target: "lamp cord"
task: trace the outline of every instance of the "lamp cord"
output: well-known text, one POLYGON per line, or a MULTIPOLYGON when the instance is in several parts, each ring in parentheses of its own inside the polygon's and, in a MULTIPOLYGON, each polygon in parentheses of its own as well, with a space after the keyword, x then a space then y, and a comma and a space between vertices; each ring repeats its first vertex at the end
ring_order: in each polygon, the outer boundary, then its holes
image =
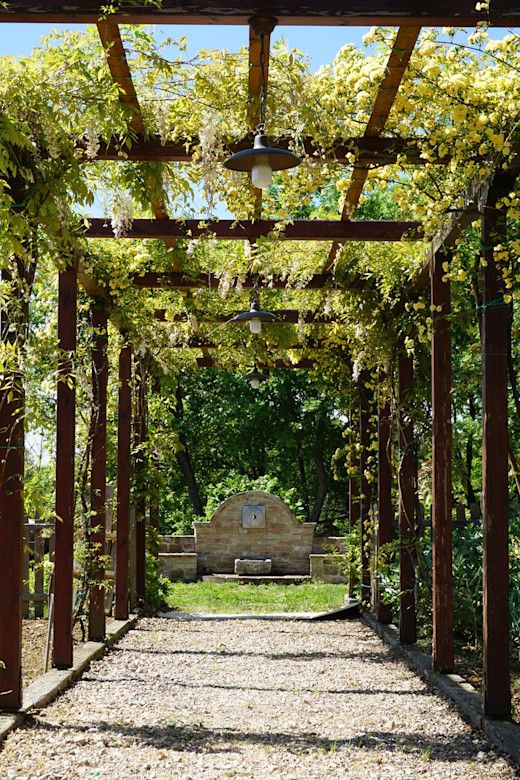
POLYGON ((257 129, 260 133, 264 133, 265 129, 265 107, 266 95, 265 72, 265 54, 264 49, 265 33, 260 33, 260 67, 261 71, 260 106, 260 121, 257 129))

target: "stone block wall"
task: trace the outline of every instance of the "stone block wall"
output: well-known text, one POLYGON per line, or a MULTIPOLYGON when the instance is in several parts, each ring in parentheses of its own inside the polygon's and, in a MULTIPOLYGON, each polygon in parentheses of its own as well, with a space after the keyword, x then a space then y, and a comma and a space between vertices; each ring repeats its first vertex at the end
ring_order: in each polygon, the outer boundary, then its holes
POLYGON ((329 583, 349 583, 349 578, 343 572, 342 568, 343 558, 340 554, 311 554, 310 559, 310 574, 312 578, 329 583))
POLYGON ((197 578, 197 553, 177 553, 163 552, 159 554, 159 573, 163 576, 171 580, 195 581, 197 578))
POLYGON ((166 535, 160 537, 161 541, 161 552, 168 553, 191 553, 195 552, 195 536, 176 536, 166 535))
POLYGON ((222 504, 208 523, 200 522, 194 523, 195 533, 195 547, 198 558, 198 575, 216 573, 233 573, 235 558, 255 559, 272 559, 272 575, 297 574, 309 574, 310 568, 309 557, 312 552, 315 523, 299 523, 286 504, 276 496, 260 491, 251 491, 231 497, 222 504), (263 527, 243 527, 243 509, 245 505, 256 505, 265 507, 265 523, 263 527))

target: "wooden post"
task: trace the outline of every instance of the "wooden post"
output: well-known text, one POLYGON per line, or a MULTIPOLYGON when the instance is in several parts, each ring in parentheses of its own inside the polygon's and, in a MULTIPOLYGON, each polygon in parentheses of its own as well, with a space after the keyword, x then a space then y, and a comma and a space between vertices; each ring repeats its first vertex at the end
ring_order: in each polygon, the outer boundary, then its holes
POLYGON ((136 451, 135 463, 136 495, 135 505, 136 509, 136 593, 138 602, 144 603, 146 599, 146 493, 145 489, 146 469, 146 458, 143 450, 146 440, 146 379, 141 361, 136 360, 136 389, 134 427, 134 443, 136 451))
MULTIPOLYGON (((378 519, 377 540, 378 550, 392 541, 392 522, 393 518, 392 491, 391 444, 391 408, 389 400, 382 397, 381 392, 382 381, 383 377, 380 377, 380 394, 378 408, 378 519)), ((392 619, 391 605, 382 603, 379 586, 377 592, 377 620, 382 623, 391 623, 392 619)))
POLYGON ((431 350, 432 413, 432 605, 433 639, 432 647, 433 667, 437 671, 452 672, 454 667, 452 553, 452 489, 451 466, 452 441, 451 400, 452 369, 451 364, 451 326, 450 319, 451 305, 450 284, 441 265, 449 258, 441 252, 434 256, 431 271, 431 296, 433 327, 431 350))
POLYGON ((499 181, 491 187, 482 222, 482 252, 486 262, 483 272, 483 296, 481 334, 483 373, 483 527, 484 546, 483 567, 483 642, 484 664, 484 715, 495 718, 509 719, 511 715, 511 703, 509 657, 509 603, 508 498, 508 325, 510 314, 509 306, 504 303, 501 276, 494 259, 494 246, 499 243, 504 244, 506 231, 505 215, 495 207, 500 187, 499 181))
MULTIPOLYGON (((108 367, 107 344, 107 313, 101 304, 93 303, 92 310, 93 342, 92 347, 92 380, 94 423, 92 431, 91 500, 91 529, 90 538, 94 560, 92 576, 95 581, 100 582, 104 579, 105 573, 103 558, 105 554, 106 534, 106 418, 108 367)), ((89 626, 88 635, 90 641, 104 641, 106 625, 105 612, 105 588, 101 585, 94 584, 90 586, 89 603, 89 626)))
POLYGON ((399 382, 399 434, 400 456, 399 481, 399 519, 400 541, 400 603, 399 626, 400 642, 405 643, 413 643, 417 640, 415 592, 415 520, 415 469, 414 430, 410 404, 410 400, 413 378, 413 359, 403 351, 400 355, 398 364, 399 382))
POLYGON ((361 563, 362 574, 361 579, 361 597, 363 602, 370 603, 371 599, 370 545, 371 541, 370 516, 371 488, 366 475, 367 465, 370 443, 370 403, 368 395, 370 391, 366 386, 369 378, 364 373, 359 379, 360 405, 360 485, 361 489, 360 504, 361 563))
POLYGON ((130 469, 131 447, 131 372, 132 352, 130 344, 125 344, 120 351, 119 360, 118 436, 117 491, 117 529, 116 584, 115 615, 116 620, 126 620, 128 616, 129 588, 129 533, 130 511, 130 469))
MULTIPOLYGON (((0 375, 0 609, 0 659, 6 667, 0 665, 0 708, 7 711, 19 709, 22 702, 21 675, 21 596, 24 507, 23 501, 24 451, 24 393, 21 375, 15 370, 0 375)), ((16 342, 16 334, 8 329, 11 324, 9 305, 2 308, 0 324, 2 341, 16 342)), ((11 275, 4 270, 1 277, 10 281, 11 275)))
POLYGON ((72 623, 74 522, 75 490, 75 389, 74 356, 76 347, 77 313, 77 266, 72 265, 59 273, 58 316, 58 338, 60 354, 58 365, 56 441, 56 507, 54 575, 53 666, 61 669, 70 668, 73 663, 72 623))

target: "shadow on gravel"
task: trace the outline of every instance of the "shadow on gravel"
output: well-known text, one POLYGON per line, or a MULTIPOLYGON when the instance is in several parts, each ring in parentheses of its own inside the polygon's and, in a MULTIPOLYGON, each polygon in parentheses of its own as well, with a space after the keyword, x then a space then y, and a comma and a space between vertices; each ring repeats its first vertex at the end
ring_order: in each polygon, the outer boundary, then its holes
POLYGON ((399 690, 370 688, 336 689, 321 688, 317 686, 312 688, 268 687, 240 686, 212 683, 191 684, 180 681, 170 681, 171 687, 178 687, 202 690, 206 688, 251 692, 277 692, 301 694, 304 693, 340 695, 355 695, 359 694, 366 695, 393 695, 414 696, 421 695, 434 696, 428 689, 410 690, 397 689, 399 690))
MULTIPOLYGON (((130 743, 174 751, 218 753, 234 752, 242 745, 262 745, 268 747, 280 747, 291 753, 336 752, 344 748, 357 748, 361 750, 398 752, 429 761, 455 762, 459 760, 476 759, 480 747, 472 743, 470 735, 457 736, 444 734, 422 735, 415 733, 399 732, 371 731, 348 738, 335 740, 319 736, 315 733, 252 732, 229 729, 215 730, 206 728, 201 724, 186 726, 167 724, 151 726, 133 726, 128 724, 100 721, 79 727, 75 725, 67 728, 81 733, 94 731, 98 734, 106 735, 106 746, 110 747, 110 735, 114 734, 128 738, 130 743)), ((35 728, 58 731, 63 727, 40 720, 35 728)), ((495 756, 491 756, 489 760, 495 760, 495 756)))
POLYGON ((298 660, 305 661, 345 659, 350 660, 359 659, 365 662, 374 662, 379 663, 392 659, 392 650, 385 650, 381 652, 366 651, 341 653, 343 652, 320 651, 297 653, 286 652, 280 653, 254 652, 239 650, 233 651, 225 649, 219 650, 165 649, 156 649, 127 646, 121 647, 115 646, 111 652, 126 652, 140 654, 181 656, 186 655, 228 657, 257 657, 272 660, 298 660))

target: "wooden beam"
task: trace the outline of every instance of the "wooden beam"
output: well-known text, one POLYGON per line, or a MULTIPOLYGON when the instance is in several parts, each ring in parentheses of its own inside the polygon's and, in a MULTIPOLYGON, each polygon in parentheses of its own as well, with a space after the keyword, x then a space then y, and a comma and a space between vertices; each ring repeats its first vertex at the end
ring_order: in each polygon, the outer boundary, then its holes
MULTIPOLYGON (((309 311, 303 312, 289 309, 281 310, 276 309, 272 312, 276 315, 276 320, 269 324, 275 325, 278 324, 298 324, 301 320, 306 324, 330 324, 337 321, 329 316, 317 314, 309 311)), ((168 309, 156 309, 154 315, 156 320, 162 322, 188 322, 192 317, 201 322, 212 323, 229 323, 240 311, 234 311, 224 315, 212 315, 210 320, 205 316, 203 312, 195 312, 190 315, 184 313, 167 316, 168 309)))
POLYGON ((114 616, 116 620, 124 620, 128 619, 129 603, 129 539, 130 517, 131 441, 132 407, 131 396, 131 375, 132 349, 130 344, 126 343, 120 350, 119 361, 118 427, 117 462, 116 561, 115 611, 114 616))
POLYGON ((509 657, 509 556, 508 533, 509 520, 508 479, 508 331, 511 314, 510 307, 503 300, 504 289, 501 272, 497 267, 494 256, 494 245, 507 243, 506 213, 496 208, 497 200, 509 191, 509 182, 498 175, 491 185, 482 220, 482 254, 486 261, 483 271, 483 301, 481 311, 481 341, 483 372, 483 456, 482 466, 483 488, 482 494, 484 554, 483 563, 483 606, 484 714, 490 718, 509 719, 511 715, 510 668, 509 657))
MULTIPOLYGON (((0 392, 0 661, 0 708, 4 710, 18 710, 22 703, 21 668, 22 617, 21 608, 22 559, 24 511, 23 494, 24 454, 24 411, 25 401, 21 373, 6 371, 2 376, 2 388, 0 392)), ((1 339, 9 345, 15 341, 15 328, 12 327, 10 305, 3 303, 0 318, 1 339)), ((2 272, 2 279, 10 283, 12 276, 5 268, 2 272)), ((16 290, 12 294, 18 298, 19 294, 16 290)))
MULTIPOLYGON (((389 137, 374 137, 362 136, 349 138, 335 144, 331 149, 322 149, 310 138, 304 138, 303 143, 305 154, 319 162, 325 160, 350 165, 352 154, 356 155, 357 162, 375 167, 395 163, 398 157, 404 157, 407 163, 415 165, 423 165, 427 162, 421 155, 422 147, 418 141, 389 137)), ((151 138, 131 140, 128 147, 125 141, 112 140, 108 144, 100 139, 98 152, 93 159, 86 155, 87 141, 81 141, 76 144, 77 149, 84 152, 81 158, 81 162, 92 162, 97 160, 151 162, 190 162, 199 145, 197 138, 162 142, 158 135, 151 138)), ((230 155, 251 147, 251 137, 228 144, 225 151, 230 155)), ((293 139, 283 137, 271 139, 277 147, 288 150, 294 143, 293 139)), ((427 161, 446 166, 451 160, 450 154, 427 161)))
MULTIPOLYGON (((207 235, 222 240, 248 240, 253 242, 271 233, 279 223, 275 220, 246 221, 220 220, 205 222, 200 220, 164 219, 136 219, 122 238, 143 240, 152 239, 191 239, 207 235)), ((339 220, 298 220, 286 225, 280 239, 303 241, 327 241, 334 239, 345 241, 400 241, 404 239, 417 240, 422 236, 421 224, 416 221, 399 221, 383 220, 343 222, 339 220)), ((89 226, 85 232, 86 238, 115 238, 111 226, 104 218, 89 218, 89 226)))
POLYGON ((134 415, 133 422, 134 450, 135 450, 134 463, 136 486, 135 511, 136 519, 136 592, 138 603, 142 606, 146 600, 146 521, 147 517, 146 508, 146 482, 147 460, 144 448, 147 440, 146 385, 147 378, 145 369, 141 360, 135 355, 134 415))
POLYGON ((413 359, 403 351, 399 356, 398 362, 399 384, 399 434, 400 462, 398 482, 399 488, 400 571, 400 594, 399 635, 401 643, 414 643, 417 638, 415 593, 415 463, 414 428, 410 403, 413 380, 413 359))
MULTIPOLYGON (((105 51, 108 66, 114 82, 120 88, 119 98, 121 103, 129 107, 132 113, 128 123, 129 131, 141 138, 146 135, 146 129, 140 104, 135 89, 118 25, 108 20, 102 20, 97 23, 98 32, 105 51)), ((157 220, 169 219, 165 203, 166 197, 162 185, 158 187, 151 176, 147 175, 144 179, 145 188, 149 198, 152 210, 157 220)), ((174 246, 174 239, 166 238, 167 246, 174 246)))
MULTIPOLYGON (((421 28, 406 26, 398 29, 385 71, 385 75, 379 87, 371 114, 365 129, 364 136, 369 137, 378 137, 383 130, 389 115, 421 28)), ((347 191, 341 217, 343 221, 350 221, 355 215, 368 174, 369 169, 367 165, 358 161, 354 165, 351 181, 347 191)), ((327 262, 323 270, 327 270, 334 264, 340 245, 336 241, 331 248, 327 262)))
POLYGON ((367 604, 371 604, 371 583, 370 560, 371 535, 370 522, 371 488, 367 475, 369 452, 371 443, 370 438, 370 390, 365 386, 369 381, 369 374, 364 372, 360 375, 359 384, 360 409, 359 413, 360 433, 360 485, 361 489, 360 502, 360 527, 361 549, 361 600, 367 604))
MULTIPOLYGON (((378 406, 378 510, 377 539, 378 557, 380 549, 392 542, 393 534, 392 530, 393 518, 392 491, 392 477, 391 454, 392 447, 391 426, 391 408, 390 401, 382 396, 381 383, 384 378, 380 377, 380 392, 378 406)), ((392 622, 392 612, 391 605, 382 601, 379 581, 378 583, 376 604, 377 618, 380 623, 388 624, 392 622)))
POLYGON ((104 641, 106 625, 105 612, 105 589, 102 583, 105 578, 105 568, 104 564, 106 529, 107 408, 108 355, 107 350, 107 313, 103 307, 94 302, 92 306, 92 403, 94 418, 92 429, 91 460, 91 501, 90 540, 94 566, 89 596, 88 637, 90 641, 104 641))
MULTIPOLYGON (((315 367, 315 360, 305 358, 293 363, 284 360, 278 359, 274 361, 271 364, 267 363, 256 364, 258 368, 262 370, 277 369, 311 369, 315 367)), ((210 355, 207 355, 203 357, 197 358, 197 366, 200 368, 215 367, 219 367, 218 358, 210 355)), ((235 369, 225 367, 228 370, 233 370, 235 369)))
MULTIPOLYGON (((270 45, 270 35, 277 20, 262 19, 262 24, 249 23, 248 100, 248 119, 250 128, 253 133, 261 121, 260 105, 263 80, 266 97, 269 73, 270 45)), ((254 187, 254 219, 260 219, 262 211, 262 190, 254 187)))
MULTIPOLYGON (((430 271, 433 260, 438 251, 442 248, 446 251, 455 245, 457 239, 466 228, 482 214, 488 197, 489 180, 475 179, 464 192, 461 206, 453 210, 432 240, 426 251, 422 265, 412 282, 411 291, 420 291, 430 284, 430 271)), ((502 179, 507 178, 507 186, 512 188, 520 171, 520 152, 507 164, 507 171, 497 167, 502 179)))
MULTIPOLYGON (((213 274, 202 274, 194 279, 188 278, 177 272, 148 272, 133 277, 133 285, 138 288, 155 289, 176 289, 187 290, 207 287, 217 291, 219 286, 219 279, 213 274)), ((304 289, 322 289, 327 287, 334 288, 348 289, 354 291, 362 291, 367 289, 368 283, 363 277, 359 276, 338 283, 332 274, 316 274, 307 280, 304 289)), ((287 279, 276 276, 268 281, 259 279, 255 275, 249 274, 242 281, 242 289, 251 289, 257 284, 261 287, 269 287, 269 289, 285 289, 287 285, 287 279)))
POLYGON ((451 258, 445 253, 439 252, 434 259, 431 271, 432 334, 431 351, 432 423, 432 602, 433 637, 432 647, 433 667, 436 671, 452 672, 454 667, 452 556, 452 479, 451 475, 452 445, 451 403, 452 381, 451 348, 451 305, 450 284, 442 267, 443 263, 451 258))
MULTIPOLYGON (((269 13, 277 17, 279 25, 345 26, 392 25, 453 26, 473 26, 482 21, 501 26, 520 26, 520 12, 516 0, 493 0, 488 11, 476 11, 474 0, 460 0, 455 4, 447 0, 437 0, 428 4, 413 0, 393 0, 391 4, 378 0, 351 0, 348 5, 340 0, 272 0, 268 6, 269 13)), ((159 4, 119 4, 117 12, 109 17, 111 21, 127 24, 235 24, 246 25, 251 17, 266 12, 266 5, 256 0, 229 0, 226 5, 200 0, 164 0, 159 4)), ((10 0, 8 6, 0 10, 1 21, 44 23, 96 23, 105 12, 106 6, 102 0, 67 1, 53 0, 37 3, 32 0, 10 0)))
POLYGON ((70 668, 73 663, 72 617, 73 607, 73 575, 75 496, 75 437, 76 385, 74 359, 76 347, 77 315, 77 269, 74 264, 59 272, 58 309, 58 341, 60 352, 58 368, 56 424, 56 484, 55 509, 56 513, 54 567, 53 666, 60 669, 70 668))

